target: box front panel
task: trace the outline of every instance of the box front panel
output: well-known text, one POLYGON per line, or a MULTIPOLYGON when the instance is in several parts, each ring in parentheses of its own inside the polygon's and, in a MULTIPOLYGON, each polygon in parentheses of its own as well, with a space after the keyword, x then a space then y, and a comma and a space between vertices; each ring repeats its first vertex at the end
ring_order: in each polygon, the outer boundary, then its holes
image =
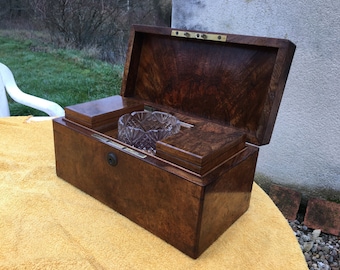
POLYGON ((202 187, 197 185, 163 169, 160 164, 153 164, 149 162, 150 155, 144 159, 126 153, 99 141, 87 134, 66 125, 61 119, 54 120, 54 129, 57 172, 58 176, 122 214, 190 256, 193 257, 198 235, 198 230, 197 226, 202 202, 201 198, 202 187), (118 162, 116 166, 109 165, 107 159, 110 153, 116 156, 118 162))

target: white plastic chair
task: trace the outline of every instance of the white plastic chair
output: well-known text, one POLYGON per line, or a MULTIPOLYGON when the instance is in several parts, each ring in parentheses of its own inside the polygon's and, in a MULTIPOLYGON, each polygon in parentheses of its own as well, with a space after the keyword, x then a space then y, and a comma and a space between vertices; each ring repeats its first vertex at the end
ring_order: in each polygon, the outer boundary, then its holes
POLYGON ((61 106, 54 102, 50 101, 31 95, 25 93, 21 91, 18 87, 16 83, 13 75, 10 69, 4 64, 0 63, 0 117, 5 117, 10 116, 10 114, 7 97, 6 96, 6 91, 13 100, 17 102, 22 104, 44 112, 52 117, 57 117, 64 116, 65 114, 64 110, 61 106))

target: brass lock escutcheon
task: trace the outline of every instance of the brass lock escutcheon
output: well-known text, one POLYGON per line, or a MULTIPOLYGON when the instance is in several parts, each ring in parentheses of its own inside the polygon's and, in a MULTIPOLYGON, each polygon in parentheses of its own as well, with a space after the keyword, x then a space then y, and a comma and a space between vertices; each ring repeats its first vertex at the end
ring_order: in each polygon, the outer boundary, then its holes
POLYGON ((118 163, 118 159, 116 155, 113 153, 111 152, 107 154, 107 161, 110 166, 116 166, 118 163))

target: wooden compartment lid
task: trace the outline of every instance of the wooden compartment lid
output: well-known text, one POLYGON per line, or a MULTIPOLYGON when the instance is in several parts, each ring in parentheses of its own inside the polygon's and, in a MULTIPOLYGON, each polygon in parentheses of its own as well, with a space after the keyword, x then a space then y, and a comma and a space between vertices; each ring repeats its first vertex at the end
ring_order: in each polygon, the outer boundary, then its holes
POLYGON ((283 92, 295 50, 295 45, 288 40, 271 38, 181 30, 168 28, 136 25, 132 29, 128 49, 121 91, 121 96, 130 97, 148 103, 170 108, 174 110, 232 127, 246 134, 248 142, 258 145, 268 144, 270 140, 283 92))
POLYGON ((116 95, 109 97, 100 99, 92 101, 69 106, 65 108, 65 118, 72 121, 93 129, 99 130, 112 127, 117 126, 117 122, 120 116, 127 113, 131 113, 133 111, 137 111, 144 110, 144 103, 116 95))
POLYGON ((157 141, 156 146, 157 151, 156 155, 164 159, 181 166, 200 175, 203 175, 221 164, 240 151, 245 148, 245 134, 232 128, 216 124, 210 122, 206 122, 193 128, 184 128, 178 133, 160 141, 157 141))

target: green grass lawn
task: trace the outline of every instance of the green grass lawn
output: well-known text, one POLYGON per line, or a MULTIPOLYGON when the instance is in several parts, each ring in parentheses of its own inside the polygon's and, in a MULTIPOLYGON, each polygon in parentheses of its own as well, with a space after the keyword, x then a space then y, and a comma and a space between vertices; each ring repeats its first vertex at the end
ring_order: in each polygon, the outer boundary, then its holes
MULTIPOLYGON (((79 51, 54 49, 48 45, 32 40, 22 40, 2 36, 0 31, 0 62, 6 65, 12 70, 18 86, 24 92, 56 102, 63 107, 74 104, 80 103, 113 95, 118 94, 120 90, 123 68, 122 66, 115 66, 92 58, 79 51)), ((9 97, 9 103, 11 115, 47 115, 42 112, 27 107, 14 102, 9 97)))

